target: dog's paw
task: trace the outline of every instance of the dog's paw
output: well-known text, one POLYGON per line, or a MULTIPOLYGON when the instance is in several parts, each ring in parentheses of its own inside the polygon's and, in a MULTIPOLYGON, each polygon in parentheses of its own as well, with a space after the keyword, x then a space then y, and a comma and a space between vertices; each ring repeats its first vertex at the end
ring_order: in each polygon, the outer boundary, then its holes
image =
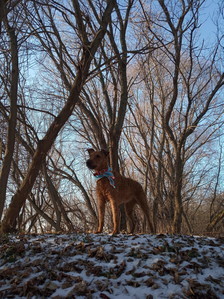
POLYGON ((110 234, 115 235, 119 234, 119 231, 115 230, 110 234))
POLYGON ((95 234, 99 234, 103 232, 99 230, 92 232, 95 234))

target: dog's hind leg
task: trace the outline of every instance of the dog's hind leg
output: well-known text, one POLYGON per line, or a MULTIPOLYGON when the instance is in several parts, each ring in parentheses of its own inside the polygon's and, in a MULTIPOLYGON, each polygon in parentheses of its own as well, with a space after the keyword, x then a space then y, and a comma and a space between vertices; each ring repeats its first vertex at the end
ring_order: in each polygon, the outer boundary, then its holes
POLYGON ((110 198, 110 203, 112 212, 113 222, 113 231, 112 233, 113 235, 119 233, 120 226, 119 215, 119 208, 115 200, 111 199, 110 198))

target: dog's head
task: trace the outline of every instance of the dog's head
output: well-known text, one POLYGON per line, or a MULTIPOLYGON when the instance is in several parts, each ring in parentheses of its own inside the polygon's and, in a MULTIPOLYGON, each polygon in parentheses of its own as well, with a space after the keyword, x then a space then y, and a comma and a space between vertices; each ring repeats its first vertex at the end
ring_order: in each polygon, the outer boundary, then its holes
POLYGON ((89 169, 99 171, 107 168, 108 166, 108 158, 109 152, 105 150, 96 151, 92 149, 88 149, 89 157, 90 157, 86 162, 86 164, 89 169))

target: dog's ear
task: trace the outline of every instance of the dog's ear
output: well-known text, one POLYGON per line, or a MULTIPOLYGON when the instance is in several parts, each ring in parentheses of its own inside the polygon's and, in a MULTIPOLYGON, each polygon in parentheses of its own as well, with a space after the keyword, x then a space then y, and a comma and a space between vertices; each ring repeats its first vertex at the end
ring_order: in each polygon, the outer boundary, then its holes
POLYGON ((95 150, 91 148, 92 149, 87 149, 87 150, 89 154, 89 155, 95 151, 95 150))
POLYGON ((110 155, 109 154, 109 151, 105 150, 106 149, 101 149, 101 152, 106 156, 110 155))

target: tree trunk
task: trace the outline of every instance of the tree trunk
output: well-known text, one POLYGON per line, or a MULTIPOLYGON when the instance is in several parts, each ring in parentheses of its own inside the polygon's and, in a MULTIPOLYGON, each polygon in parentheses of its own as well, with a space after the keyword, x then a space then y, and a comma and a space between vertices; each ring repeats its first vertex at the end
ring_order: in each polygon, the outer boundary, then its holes
POLYGON ((67 214, 63 205, 62 200, 52 181, 47 172, 47 168, 46 165, 44 165, 43 170, 49 193, 50 197, 54 207, 54 209, 56 212, 57 223, 58 227, 57 229, 58 231, 62 231, 61 222, 62 216, 64 219, 65 224, 67 227, 68 231, 72 232, 73 230, 74 232, 74 227, 67 214))
MULTIPOLYGON (((20 210, 32 189, 32 188, 43 162, 44 162, 47 154, 54 142, 58 134, 72 113, 75 106, 79 99, 79 96, 83 86, 88 76, 89 68, 92 60, 105 34, 107 25, 110 18, 111 13, 116 1, 112 0, 113 1, 108 1, 108 5, 104 13, 101 24, 101 28, 98 31, 92 43, 84 44, 82 57, 75 80, 66 103, 62 110, 54 120, 48 130, 44 138, 38 142, 36 151, 35 152, 33 158, 26 175, 19 189, 13 197, 9 207, 1 224, 1 232, 6 233, 15 231, 16 225, 16 220, 19 215, 20 210)), ((78 2, 74 0, 73 2, 78 6, 78 2)), ((81 18, 80 13, 77 17, 81 18)))
POLYGON ((7 141, 4 159, 0 175, 0 220, 1 220, 5 203, 6 198, 6 194, 7 184, 9 176, 11 164, 12 163, 15 141, 15 134, 17 118, 17 102, 18 82, 19 78, 18 57, 18 51, 17 38, 14 29, 8 25, 6 20, 5 22, 8 34, 10 38, 11 48, 12 65, 11 76, 10 102, 10 113, 8 122, 8 126, 7 141))
POLYGON ((56 216, 56 231, 61 231, 61 222, 62 214, 59 208, 58 203, 58 196, 59 196, 56 189, 55 188, 49 176, 48 175, 46 165, 43 165, 43 171, 46 183, 47 189, 48 189, 48 193, 52 203, 53 203, 53 211, 55 212, 56 216))
POLYGON ((207 231, 210 232, 211 232, 220 221, 224 219, 224 210, 220 211, 216 216, 214 216, 211 222, 207 227, 207 231))
POLYGON ((182 217, 183 211, 181 198, 182 197, 177 194, 175 194, 174 201, 174 217, 172 227, 172 233, 175 234, 179 234, 181 233, 182 217))
POLYGON ((174 215, 172 227, 172 233, 175 234, 180 234, 181 232, 182 217, 183 213, 182 196, 182 182, 183 170, 182 161, 178 152, 177 154, 177 158, 175 168, 175 172, 174 191, 174 215))

